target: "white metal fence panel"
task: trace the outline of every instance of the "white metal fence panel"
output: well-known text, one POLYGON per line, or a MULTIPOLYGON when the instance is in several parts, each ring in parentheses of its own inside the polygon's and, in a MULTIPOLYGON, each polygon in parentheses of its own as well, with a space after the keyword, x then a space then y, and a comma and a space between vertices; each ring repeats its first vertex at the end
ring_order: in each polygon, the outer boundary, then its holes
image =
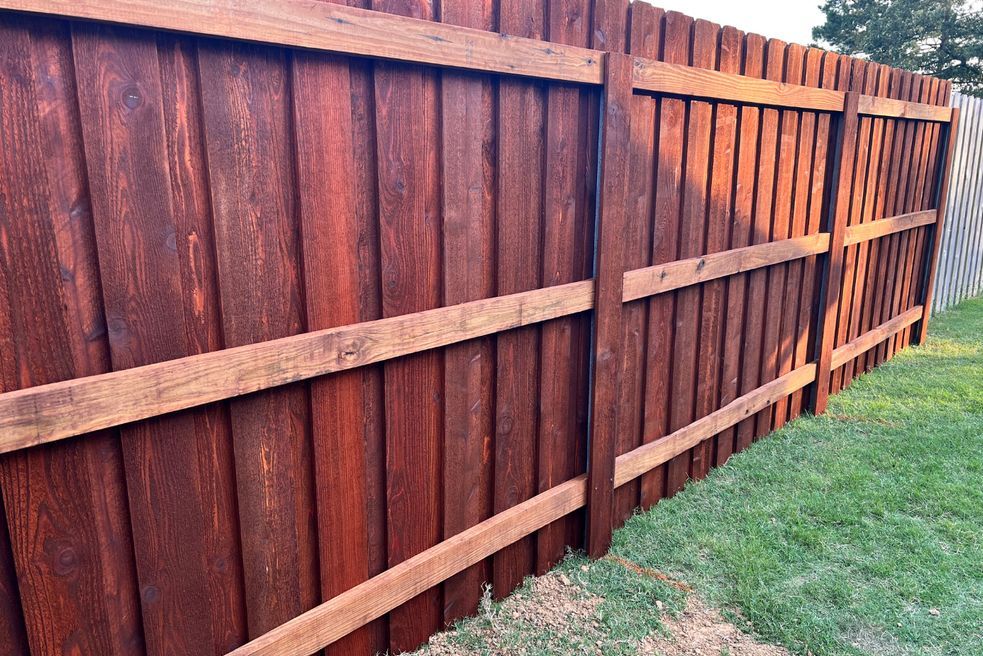
POLYGON ((948 194, 947 207, 934 294, 933 313, 943 310, 965 299, 980 294, 983 289, 983 99, 954 92, 952 104, 961 108, 960 124, 948 194))

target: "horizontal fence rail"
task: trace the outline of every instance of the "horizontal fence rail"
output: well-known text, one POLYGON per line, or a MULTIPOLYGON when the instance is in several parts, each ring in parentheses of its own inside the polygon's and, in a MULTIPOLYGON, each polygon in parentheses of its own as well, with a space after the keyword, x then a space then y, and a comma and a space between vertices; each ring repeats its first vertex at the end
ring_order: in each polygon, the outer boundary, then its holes
POLYGON ((26 653, 82 636, 81 650, 121 655, 138 643, 149 653, 353 654, 411 650, 435 630, 475 610, 486 581, 503 597, 528 574, 547 570, 572 546, 599 557, 608 547, 612 530, 638 506, 647 507, 806 410, 823 413, 830 395, 901 348, 924 339, 934 288, 952 288, 944 262, 960 195, 947 194, 952 163, 969 161, 968 144, 955 148, 961 108, 949 108, 947 82, 741 32, 624 0, 585 0, 577 22, 537 5, 475 9, 468 1, 406 11, 414 16, 297 0, 252 5, 230 0, 0 0, 0 214, 10 218, 0 252, 0 467, 7 531, 0 531, 0 586, 51 556, 36 546, 58 544, 85 584, 67 586, 57 575, 24 578, 0 627, 0 641, 26 653), (60 518, 41 524, 41 505, 60 518))

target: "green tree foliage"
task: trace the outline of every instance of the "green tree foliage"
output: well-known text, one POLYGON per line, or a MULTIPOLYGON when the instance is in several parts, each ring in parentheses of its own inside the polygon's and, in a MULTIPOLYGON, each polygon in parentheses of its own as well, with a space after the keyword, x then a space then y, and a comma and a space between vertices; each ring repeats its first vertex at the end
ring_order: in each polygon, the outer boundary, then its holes
POLYGON ((871 59, 878 62, 948 79, 962 92, 983 96, 983 11, 979 0, 826 0, 821 8, 826 15, 826 23, 813 29, 813 38, 829 45, 839 52, 871 59))

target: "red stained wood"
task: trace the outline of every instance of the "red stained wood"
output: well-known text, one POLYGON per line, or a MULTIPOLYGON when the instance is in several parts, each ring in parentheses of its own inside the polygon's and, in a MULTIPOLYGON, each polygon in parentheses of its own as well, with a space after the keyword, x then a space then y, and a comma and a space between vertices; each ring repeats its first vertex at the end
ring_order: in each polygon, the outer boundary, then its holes
MULTIPOLYGON (((866 314, 865 328, 869 330, 881 323, 885 296, 888 285, 886 269, 891 242, 891 234, 884 239, 879 239, 870 251, 868 275, 868 300, 865 306, 866 314)), ((880 122, 881 140, 881 149, 877 174, 877 186, 874 210, 875 220, 886 218, 885 211, 892 164, 891 157, 894 146, 894 135, 895 121, 886 119, 880 122)), ((884 97, 888 97, 895 91, 897 84, 897 76, 895 71, 889 67, 881 67, 881 84, 877 92, 884 97)), ((877 365, 879 348, 876 347, 864 354, 864 369, 869 370, 877 365)))
MULTIPOLYGON (((347 58, 297 52, 292 62, 293 122, 304 129, 296 130, 296 169, 304 267, 305 303, 308 330, 317 330, 379 318, 377 310, 365 308, 360 299, 378 297, 378 267, 361 258, 360 247, 366 219, 359 211, 360 194, 359 183, 364 174, 357 169, 352 74, 347 58)), ((370 506, 379 506, 381 499, 374 495, 370 462, 381 449, 379 432, 372 421, 378 370, 360 369, 314 380, 311 384, 311 428, 317 509, 318 553, 320 562, 335 564, 321 569, 320 593, 327 600, 357 585, 379 571, 373 560, 373 530, 370 506)), ((326 649, 330 654, 367 653, 385 649, 379 631, 384 628, 378 621, 349 634, 326 649)), ((368 218, 375 222, 374 211, 368 218)))
MULTIPOLYGON (((771 223, 777 165, 779 158, 779 140, 780 112, 774 109, 761 109, 758 165, 756 169, 756 191, 754 199, 751 244, 770 242, 772 233, 771 223)), ((764 367, 767 363, 764 340, 766 326, 765 313, 767 308, 768 270, 760 269, 750 273, 748 279, 747 324, 746 328, 741 387, 742 396, 758 386, 766 373, 764 367)), ((785 44, 771 40, 764 47, 763 76, 768 79, 779 80, 783 72, 785 44)), ((755 417, 743 421, 737 426, 739 448, 747 447, 770 420, 770 409, 764 409, 755 417)))
MULTIPOLYGON (((493 156, 496 139, 494 117, 495 86, 492 77, 444 72, 441 83, 443 218, 443 267, 444 305, 449 305, 495 296, 494 242, 495 219, 494 188, 496 163, 493 156)), ((446 539, 488 518, 492 514, 493 480, 492 468, 495 359, 492 336, 449 347, 445 352, 444 499, 442 536, 446 539)), ((447 581, 444 586, 444 623, 449 623, 477 612, 483 583, 491 580, 490 561, 473 566, 447 581)), ((488 30, 496 29, 493 3, 462 0, 441 3, 441 20, 446 23, 488 30)))
MULTIPOLYGON (((624 267, 627 271, 647 267, 652 260, 654 191, 657 170, 656 135, 659 101, 647 95, 635 94, 631 101, 631 130, 628 161, 628 212, 625 237, 624 267)), ((649 423, 654 418, 646 401, 650 376, 647 366, 649 350, 649 310, 656 300, 642 300, 622 306, 622 364, 618 422, 618 455, 625 453, 654 437, 658 432, 649 423)), ((663 11, 645 3, 631 3, 629 50, 635 56, 657 58, 661 47, 663 11)), ((661 496, 666 467, 660 467, 615 490, 615 522, 625 522, 637 505, 649 505, 661 496)))
MULTIPOLYGON (((208 350, 209 319, 184 310, 195 294, 214 300, 211 290, 198 290, 193 272, 184 277, 183 270, 198 266, 196 235, 210 228, 202 178, 195 179, 183 165, 201 156, 196 125, 186 126, 186 51, 175 53, 173 41, 160 43, 168 60, 158 58, 158 44, 151 34, 136 35, 106 28, 77 28, 73 36, 81 112, 92 119, 82 123, 113 369, 124 369, 208 350), (168 118, 163 107, 176 106, 168 118)), ((194 650, 208 644, 214 652, 225 651, 244 638, 244 618, 239 602, 241 586, 230 462, 228 426, 223 409, 215 408, 158 418, 121 430, 147 650, 152 653, 194 650)))
MULTIPOLYGON (((805 113, 800 128, 800 151, 811 141, 812 146, 807 148, 810 154, 800 162, 797 174, 795 207, 797 220, 801 221, 798 212, 805 212, 805 234, 815 234, 820 232, 828 182, 826 178, 828 154, 830 115, 805 113)), ((814 329, 817 315, 815 310, 819 299, 816 272, 817 258, 813 256, 805 259, 801 266, 790 269, 790 281, 788 287, 798 291, 798 312, 797 325, 790 337, 794 344, 792 369, 797 369, 813 358, 814 329)), ((805 53, 804 85, 830 88, 835 82, 835 63, 823 68, 824 52, 815 48, 809 48, 805 53), (826 73, 827 67, 832 73, 826 73)), ((789 420, 800 416, 803 403, 803 390, 796 390, 789 399, 789 420)))
MULTIPOLYGON (((427 591, 408 583, 357 623, 358 607, 323 606, 349 618, 330 654, 411 649, 444 623, 475 611, 484 580, 500 597, 583 542, 583 490, 589 490, 588 548, 600 555, 614 524, 723 462, 755 437, 799 413, 802 382, 761 399, 760 384, 816 366, 825 395, 835 326, 856 345, 869 330, 904 314, 905 327, 877 348, 851 350, 854 375, 912 339, 911 308, 922 299, 932 242, 926 226, 851 245, 841 316, 814 301, 831 252, 716 279, 612 307, 612 271, 622 272, 818 232, 832 186, 832 115, 817 111, 661 96, 641 89, 624 103, 632 120, 625 147, 598 159, 599 89, 570 84, 82 24, 69 24, 11 17, 0 52, 0 130, 4 131, 0 184, 5 240, 0 260, 0 389, 9 390, 317 330, 590 278, 596 194, 602 215, 596 356, 592 354, 588 313, 522 328, 7 455, 0 464, 7 533, 0 533, 0 638, 16 650, 127 653, 198 650, 222 653, 327 599, 349 599, 354 588, 439 542, 453 539, 540 492, 558 503, 511 544, 405 580, 427 580, 427 591), (651 471, 638 470, 620 490, 609 488, 613 457, 693 426, 703 427, 651 471), (746 394, 760 415, 735 426, 698 423, 746 394), (619 206, 607 181, 626 175, 625 226, 606 239, 604 214, 619 206), (590 358, 596 371, 589 486, 585 487, 590 358)), ((377 0, 374 9, 527 37, 614 52, 771 79, 944 104, 949 85, 830 54, 764 39, 625 0, 536 2, 377 0)), ((910 118, 927 114, 914 107, 902 117, 868 116, 843 178, 842 220, 859 224, 931 206, 944 127, 910 118)))
MULTIPOLYGON (((778 116, 778 136, 770 240, 786 239, 790 236, 792 217, 792 194, 796 163, 796 149, 800 116, 798 112, 783 109, 778 116)), ((786 281, 789 264, 781 264, 768 268, 765 286, 765 310, 762 343, 760 383, 767 383, 779 376, 782 342, 782 324, 790 314, 790 308, 786 304, 786 281)), ((767 54, 769 66, 766 75, 771 79, 794 83, 801 79, 803 62, 800 53, 797 57, 794 50, 783 42, 769 39, 767 54)), ((770 432, 776 425, 775 415, 784 415, 787 411, 787 399, 780 399, 773 408, 766 408, 757 414, 756 437, 762 437, 770 432)))
MULTIPOLYGON (((712 131, 705 234, 703 252, 710 254, 727 250, 734 176, 738 110, 736 106, 721 103, 714 107, 711 124, 712 131)), ((702 285, 702 304, 699 325, 699 349, 697 359, 697 381, 695 405, 695 418, 700 419, 717 409, 720 392, 720 376, 723 351, 724 306, 725 280, 719 279, 702 285)), ((721 31, 715 25, 706 29, 706 37, 698 33, 698 39, 706 38, 710 42, 720 41, 715 64, 717 70, 730 73, 738 73, 740 68, 741 34, 729 27, 721 31)), ((693 449, 692 475, 695 480, 705 477, 714 462, 715 439, 709 439, 693 449)))
MULTIPOLYGON (((589 217, 585 185, 588 153, 587 132, 578 128, 589 116, 582 98, 585 91, 573 86, 550 85, 546 92, 543 212, 542 286, 547 287, 575 281, 584 277, 584 264, 578 257, 591 257, 582 246, 589 217)), ((581 419, 586 416, 585 377, 586 367, 582 365, 584 339, 590 332, 584 317, 571 317, 548 322, 542 328, 540 348, 540 395, 538 475, 538 491, 542 492, 574 476, 582 466, 586 442, 585 425, 581 419)), ((583 0, 565 0, 551 5, 548 13, 547 36, 550 41, 571 45, 586 46, 588 41, 589 5, 583 0)), ((545 572, 563 557, 566 545, 575 542, 580 532, 577 518, 564 518, 538 532, 536 572, 545 572)))
MULTIPOLYGON (((683 219, 683 200, 686 186, 684 156, 687 139, 686 102, 679 99, 663 98, 660 104, 658 175, 655 191, 656 214, 653 229, 653 265, 673 261, 680 258, 680 235, 683 219)), ((660 437, 674 430, 674 426, 692 412, 693 396, 686 396, 686 390, 692 391, 685 374, 678 382, 676 376, 679 370, 675 348, 678 304, 678 293, 674 292, 658 303, 650 305, 650 339, 655 350, 649 352, 648 363, 663 362, 670 372, 650 370, 650 389, 654 398, 646 402, 654 407, 661 404, 664 415, 655 424, 655 434, 646 433, 646 440, 660 437)), ((664 18, 663 59, 669 63, 688 64, 693 20, 678 12, 667 12, 664 18)), ((683 453, 666 464, 665 495, 671 495, 681 489, 689 475, 690 453, 683 453)))
MULTIPOLYGON (((439 149, 438 74, 435 70, 380 63, 375 69, 375 96, 378 163, 383 316, 388 317, 441 306, 441 242, 442 220, 439 191, 439 149)), ((386 468, 387 472, 388 563, 391 567, 441 541, 442 529, 443 353, 430 351, 385 363, 386 468)), ((390 649, 395 652, 412 650, 442 625, 441 590, 432 588, 390 613, 390 649)), ((386 12, 432 19, 433 7, 427 2, 393 0, 374 3, 372 7, 386 12)))
MULTIPOLYGON (((296 183, 289 126, 289 73, 284 52, 252 45, 202 42, 198 48, 203 122, 214 224, 217 271, 225 346, 238 346, 295 334, 305 330, 300 268, 300 233, 294 187, 296 183)), ((245 588, 244 594, 249 637, 257 636, 316 604, 320 598, 313 485, 313 460, 310 431, 310 398, 306 384, 296 384, 230 402, 245 588)))
POLYGON ((841 289, 841 279, 843 275, 845 250, 843 244, 850 211, 850 204, 853 191, 851 183, 859 129, 857 110, 857 93, 847 93, 843 116, 838 119, 835 138, 834 165, 831 175, 834 184, 825 230, 830 233, 830 250, 823 265, 816 350, 817 354, 817 375, 811 398, 811 411, 817 415, 825 412, 831 387, 832 369, 832 353, 835 347, 837 335, 837 312, 838 298, 837 291, 841 289))
POLYGON ((627 189, 628 173, 620 159, 621 154, 628 151, 632 92, 632 62, 629 56, 608 53, 605 59, 604 93, 600 152, 602 165, 600 175, 594 276, 595 280, 594 331, 592 348, 591 417, 589 440, 587 520, 587 553, 598 558, 609 548, 613 526, 614 476, 618 422, 619 372, 621 361, 623 265, 625 228, 627 221, 627 189))
MULTIPOLYGON (((87 195, 68 28, 65 24, 6 17, 0 31, 0 142, 0 214, 4 238, 0 258, 0 390, 7 391, 106 371, 109 362, 99 289, 95 243, 87 195)), ((0 460, 5 526, 0 532, 0 637, 3 653, 54 653, 67 649, 106 654, 144 653, 127 512, 122 460, 116 432, 106 431, 54 448, 17 452, 0 460)))
MULTIPOLYGON (((740 107, 740 122, 730 244, 733 249, 764 242, 755 238, 753 231, 754 196, 759 153, 758 146, 760 111, 757 107, 740 107)), ((753 362, 742 365, 745 351, 752 348, 753 342, 748 341, 749 324, 754 321, 753 317, 744 315, 748 301, 748 282, 751 274, 739 274, 729 278, 727 290, 726 334, 721 375, 720 403, 721 407, 735 400, 746 386, 743 381, 744 366, 754 366, 753 362)), ((747 447, 750 443, 753 421, 746 421, 739 432, 740 424, 723 432, 717 439, 717 462, 722 465, 730 450, 736 451, 747 447)), ((744 52, 741 73, 749 77, 761 77, 763 73, 764 41, 760 36, 748 34, 744 38, 744 52)))
MULTIPOLYGON (((504 78, 499 84, 499 123, 511 126, 510 130, 499 130, 497 137, 499 164, 497 195, 498 218, 497 271, 497 291, 499 295, 539 288, 540 281, 543 172, 541 166, 543 155, 542 135, 545 123, 545 96, 537 84, 504 78)), ((494 512, 499 513, 533 496, 537 490, 536 460, 538 449, 538 439, 539 327, 529 327, 499 335, 497 340, 495 440, 495 470, 494 512)), ((493 566, 493 591, 501 599, 519 585, 525 575, 532 572, 535 564, 535 540, 528 536, 495 555, 493 566)), ((544 34, 544 7, 539 3, 503 2, 500 11, 500 30, 530 38, 542 38, 544 34)))
MULTIPOLYGON (((930 250, 926 252, 926 260, 927 274, 922 291, 921 304, 924 309, 921 321, 914 329, 914 338, 919 345, 926 340, 929 319, 931 312, 937 265, 943 231, 948 188, 950 183, 955 147, 955 138, 958 133, 960 114, 959 108, 954 108, 951 123, 939 132, 940 146, 938 166, 942 167, 932 192, 933 197, 930 203, 937 207, 937 223, 930 229, 928 241, 930 250)), ((941 93, 948 96, 948 89, 943 89, 941 93)))

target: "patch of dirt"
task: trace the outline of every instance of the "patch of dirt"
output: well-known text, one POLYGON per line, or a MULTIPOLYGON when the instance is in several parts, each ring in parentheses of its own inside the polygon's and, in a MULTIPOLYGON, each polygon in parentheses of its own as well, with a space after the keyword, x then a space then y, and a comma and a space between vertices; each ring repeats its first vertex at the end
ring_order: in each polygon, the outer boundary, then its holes
POLYGON ((688 585, 682 582, 676 580, 657 570, 643 567, 629 560, 610 554, 603 557, 604 559, 618 564, 637 574, 662 581, 684 592, 691 592, 692 588, 688 585))
MULTIPOLYGON (((524 654, 528 650, 518 634, 538 633, 570 639, 574 636, 576 644, 571 653, 603 656, 605 636, 597 621, 597 610, 603 599, 572 582, 563 573, 552 572, 531 581, 530 587, 515 593, 496 609, 487 597, 482 603, 479 618, 469 624, 467 641, 461 641, 453 631, 435 635, 420 653, 430 656, 469 656, 477 652, 498 655, 524 654)), ((647 656, 789 656, 789 652, 783 648, 760 643, 725 619, 718 610, 709 607, 695 593, 689 592, 686 609, 676 618, 663 614, 662 621, 669 635, 654 634, 643 639, 628 651, 647 656)), ((686 591, 691 589, 684 583, 676 582, 659 572, 642 568, 630 561, 618 559, 618 563, 640 574, 666 580, 686 591)))
POLYGON ((644 639, 639 647, 639 653, 647 655, 673 656, 787 656, 791 653, 781 647, 759 643, 751 636, 743 632, 724 618, 718 610, 708 607, 696 594, 688 596, 686 608, 678 618, 664 617, 663 621, 670 636, 653 635, 644 639))
MULTIPOLYGON (((508 646, 508 635, 515 632, 520 625, 526 629, 561 634, 575 631, 584 634, 585 641, 595 639, 601 635, 595 619, 597 608, 603 599, 586 592, 561 573, 550 572, 542 576, 532 579, 530 587, 513 593, 497 609, 492 607, 489 594, 483 599, 479 611, 480 629, 473 624, 469 631, 488 649, 487 653, 503 655, 517 653, 508 646)), ((454 633, 450 631, 433 636, 426 650, 422 652, 431 656, 470 656, 474 650, 453 641, 454 633)))

